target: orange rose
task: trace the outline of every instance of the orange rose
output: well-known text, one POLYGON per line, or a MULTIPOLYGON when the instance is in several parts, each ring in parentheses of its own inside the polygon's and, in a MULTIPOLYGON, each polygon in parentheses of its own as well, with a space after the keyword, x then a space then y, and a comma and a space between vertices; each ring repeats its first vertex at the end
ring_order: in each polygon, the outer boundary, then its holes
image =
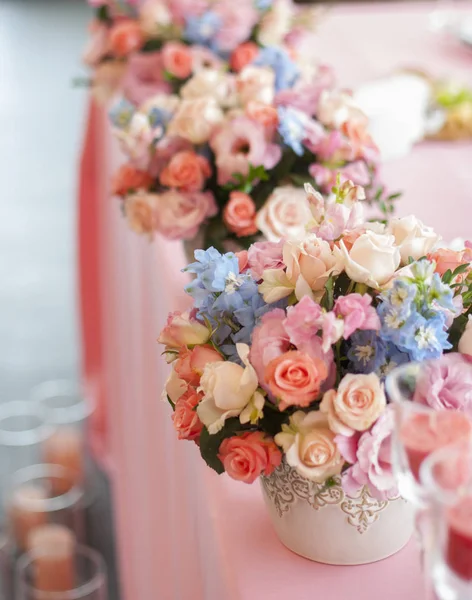
POLYGON ((114 176, 112 182, 112 195, 124 196, 127 194, 142 188, 148 189, 154 180, 151 175, 145 171, 137 169, 129 163, 128 163, 121 166, 114 176))
POLYGON ((160 181, 162 185, 190 192, 199 191, 204 187, 205 181, 211 174, 211 168, 207 159, 199 155, 192 151, 181 151, 174 155, 160 176, 160 181))
POLYGON ((210 363, 223 361, 222 355, 209 345, 203 345, 201 346, 196 346, 191 350, 184 348, 179 352, 179 356, 174 365, 175 371, 179 377, 181 379, 192 385, 199 386, 201 376, 206 365, 210 363))
POLYGON ((314 358, 303 352, 297 351, 288 351, 269 362, 265 370, 264 378, 272 394, 280 400, 279 409, 284 410, 289 406, 294 405, 304 407, 309 405, 319 395, 321 384, 328 376, 328 368, 322 359, 314 358))
POLYGON ((232 70, 236 72, 240 72, 244 67, 253 62, 253 61, 259 53, 259 49, 256 43, 252 42, 246 42, 237 47, 233 52, 230 59, 230 65, 232 70))
POLYGON ((242 192, 234 191, 230 195, 229 201, 225 207, 223 215, 223 219, 228 229, 239 237, 252 235, 259 231, 255 223, 256 211, 254 202, 248 195, 242 192))
POLYGON ((185 79, 191 75, 193 62, 191 52, 187 46, 178 42, 169 42, 162 48, 162 54, 164 69, 173 76, 181 79, 185 79))
POLYGON ((258 101, 250 101, 246 106, 246 113, 248 117, 260 123, 267 128, 275 128, 278 123, 278 115, 277 110, 274 106, 268 105, 258 101))
POLYGON ((142 45, 144 41, 143 35, 139 24, 132 20, 122 20, 113 25, 110 31, 109 40, 110 49, 113 54, 119 57, 124 57, 134 51, 138 50, 142 45))

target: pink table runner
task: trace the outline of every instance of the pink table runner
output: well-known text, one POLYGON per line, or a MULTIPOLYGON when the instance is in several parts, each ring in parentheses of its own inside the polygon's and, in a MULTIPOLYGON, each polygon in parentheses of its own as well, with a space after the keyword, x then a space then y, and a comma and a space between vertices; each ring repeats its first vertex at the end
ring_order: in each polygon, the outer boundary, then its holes
MULTIPOLYGON (((91 437, 94 449, 108 466, 114 487, 117 531, 124 600, 281 600, 288 597, 307 600, 319 595, 334 600, 354 599, 415 600, 420 597, 419 559, 413 544, 393 558, 371 566, 342 568, 317 565, 291 554, 278 543, 266 515, 258 486, 245 486, 215 475, 204 466, 194 445, 177 441, 171 425, 169 407, 159 399, 167 371, 155 340, 168 312, 186 306, 180 269, 185 261, 180 244, 156 240, 153 244, 130 233, 107 191, 109 176, 121 159, 108 137, 103 114, 92 106, 82 162, 79 216, 81 309, 84 349, 84 379, 100 406, 91 437)), ((472 54, 453 46, 445 46, 426 31, 429 4, 391 4, 383 6, 339 7, 332 11, 320 30, 318 54, 337 68, 340 80, 351 86, 388 73, 391 69, 409 63, 440 73, 472 74, 472 54)), ((398 208, 401 214, 416 213, 446 237, 469 236, 472 194, 472 144, 423 144, 407 157, 384 166, 384 175, 391 188, 406 190, 398 208)))

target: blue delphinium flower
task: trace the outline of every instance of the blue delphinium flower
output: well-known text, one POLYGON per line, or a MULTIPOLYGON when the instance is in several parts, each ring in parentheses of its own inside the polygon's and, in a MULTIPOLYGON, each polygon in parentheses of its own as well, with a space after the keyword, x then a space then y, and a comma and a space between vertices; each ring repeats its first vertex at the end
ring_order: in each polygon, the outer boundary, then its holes
POLYGON ((190 16, 186 18, 186 25, 184 33, 184 38, 190 43, 204 46, 211 47, 213 43, 213 39, 218 32, 221 26, 221 18, 215 13, 211 11, 207 11, 200 16, 190 16))
POLYGON ((172 114, 164 109, 156 107, 154 107, 148 112, 148 117, 151 127, 155 128, 160 127, 165 129, 172 117, 172 114))
POLYGON ((380 379, 385 379, 390 372, 397 367, 401 365, 411 361, 411 359, 408 353, 400 351, 395 345, 391 343, 386 344, 385 358, 383 363, 378 367, 377 366, 376 372, 380 379))
POLYGON ((116 103, 112 107, 109 112, 109 117, 114 126, 120 129, 126 128, 130 123, 133 116, 136 111, 135 106, 126 99, 122 98, 116 103))
POLYGON ((257 9, 257 10, 262 11, 268 10, 272 6, 273 2, 273 0, 255 0, 254 4, 257 9))
POLYGON ((386 345, 375 330, 358 330, 351 335, 350 340, 350 347, 348 351, 347 356, 350 362, 350 371, 357 373, 367 374, 373 372, 385 362, 386 354, 386 345))
POLYGON ((289 107, 279 107, 278 110, 279 123, 278 130, 285 144, 291 148, 298 156, 302 156, 304 153, 302 142, 306 136, 305 129, 305 123, 306 115, 299 110, 289 107))
POLYGON ((267 66, 273 69, 275 74, 275 88, 276 92, 290 88, 294 85, 299 76, 299 70, 286 51, 281 48, 272 46, 262 48, 252 64, 259 66, 267 66))
POLYGON ((428 290, 428 295, 433 307, 440 307, 444 309, 450 310, 454 313, 456 313, 457 309, 453 302, 454 292, 450 286, 442 282, 438 273, 434 273, 431 283, 428 290))
POLYGON ((448 340, 448 334, 445 328, 445 314, 439 313, 428 319, 420 314, 416 313, 415 318, 408 323, 403 340, 402 349, 406 350, 414 361, 419 361, 433 359, 440 357, 444 351, 453 347, 448 340))

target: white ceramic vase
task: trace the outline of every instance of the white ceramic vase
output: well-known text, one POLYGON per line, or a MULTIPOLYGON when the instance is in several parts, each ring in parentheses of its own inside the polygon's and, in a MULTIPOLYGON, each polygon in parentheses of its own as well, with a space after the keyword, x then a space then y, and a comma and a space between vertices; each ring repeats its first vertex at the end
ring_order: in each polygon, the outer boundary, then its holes
POLYGON ((338 480, 337 485, 330 488, 307 480, 284 462, 271 476, 261 478, 263 494, 273 524, 280 541, 288 548, 297 554, 317 562, 336 565, 356 565, 369 563, 381 560, 394 554, 404 547, 411 538, 414 528, 413 508, 402 498, 383 501, 373 498, 366 487, 355 497, 349 497, 343 491, 338 480))

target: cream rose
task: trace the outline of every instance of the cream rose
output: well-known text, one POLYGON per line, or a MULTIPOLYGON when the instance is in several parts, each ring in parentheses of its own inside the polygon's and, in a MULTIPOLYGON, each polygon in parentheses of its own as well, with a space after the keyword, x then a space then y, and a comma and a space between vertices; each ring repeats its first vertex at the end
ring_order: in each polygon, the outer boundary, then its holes
POLYGON ((469 316, 469 319, 465 329, 461 337, 459 342, 458 349, 460 353, 465 354, 472 356, 472 316, 469 316))
POLYGON ((260 102, 264 104, 270 105, 274 102, 275 88, 275 74, 272 68, 265 67, 261 67, 249 65, 242 70, 238 75, 236 79, 236 87, 241 104, 245 106, 250 102, 260 102))
POLYGON ((378 289, 390 279, 398 268, 401 260, 400 251, 395 243, 395 239, 393 235, 378 234, 371 231, 367 231, 355 240, 349 252, 342 239, 333 251, 342 263, 347 274, 353 281, 366 284, 374 288, 378 289))
POLYGON ((175 114, 169 124, 167 132, 169 136, 179 136, 195 144, 201 144, 208 141, 218 124, 222 122, 223 118, 223 114, 216 100, 210 97, 204 97, 195 99, 182 101, 175 114))
POLYGON ((326 282, 331 274, 339 274, 343 269, 341 261, 334 255, 328 242, 319 238, 315 235, 311 235, 301 242, 289 241, 284 244, 283 251, 283 261, 286 266, 286 277, 293 285, 297 299, 299 300, 307 294, 317 300, 323 295, 326 282))
POLYGON ((131 230, 139 234, 143 234, 148 235, 151 240, 158 225, 157 211, 156 210, 158 198, 156 194, 150 194, 141 190, 126 197, 123 207, 125 215, 131 230))
POLYGON ((387 231, 395 237, 396 243, 400 250, 401 257, 403 265, 408 263, 410 256, 413 260, 417 260, 432 251, 441 238, 432 228, 426 226, 418 219, 414 215, 404 217, 391 219, 387 231))
POLYGON ((166 384, 162 394, 162 400, 166 401, 169 397, 171 401, 174 405, 187 390, 188 386, 184 380, 180 379, 173 368, 166 382, 166 384))
POLYGON ((338 129, 344 123, 348 121, 355 120, 367 121, 367 118, 358 106, 351 95, 345 92, 324 90, 321 95, 319 101, 316 116, 319 121, 324 125, 328 127, 338 129))
POLYGON ((297 188, 288 185, 276 188, 267 200, 265 204, 258 213, 256 219, 256 224, 268 241, 277 242, 282 238, 291 239, 303 239, 306 234, 306 226, 312 219, 310 207, 305 191, 301 188, 297 188))
POLYGON ((288 0, 275 0, 270 9, 263 17, 259 26, 257 36, 257 41, 264 46, 276 46, 281 45, 285 38, 292 28, 292 21, 294 9, 293 4, 288 0))
POLYGON ((235 106, 237 102, 236 85, 234 75, 229 74, 213 68, 204 68, 197 72, 193 76, 181 89, 181 95, 183 99, 190 100, 205 97, 212 97, 222 106, 227 108, 235 106))
POLYGON ((158 0, 146 0, 143 5, 139 9, 139 18, 142 31, 149 37, 160 37, 166 29, 172 25, 172 16, 165 2, 158 0))
POLYGON ((374 373, 367 374, 347 374, 341 381, 337 390, 329 390, 324 396, 320 406, 320 411, 327 416, 330 428, 333 432, 346 436, 352 436, 355 431, 362 432, 370 428, 385 410, 386 406, 386 398, 379 377, 374 373))
MULTIPOLYGON (((253 408, 260 409, 259 399, 254 397, 258 387, 258 380, 257 375, 248 358, 249 348, 246 344, 237 344, 237 351, 245 367, 229 361, 211 363, 206 365, 201 378, 199 391, 203 392, 204 397, 198 406, 197 412, 200 419, 207 428, 210 434, 215 434, 223 428, 225 420, 231 417, 240 416, 252 400, 251 413, 253 408)), ((246 410, 242 419, 247 423, 248 417, 246 410)))
POLYGON ((294 468, 304 477, 318 483, 324 483, 328 478, 341 473, 344 461, 335 442, 335 435, 330 429, 326 416, 317 410, 307 413, 298 410, 290 418, 289 425, 282 425, 282 432, 275 435, 275 442, 282 447, 285 453, 287 463, 294 468))
POLYGON ((180 98, 176 95, 159 93, 153 96, 144 102, 140 109, 144 113, 148 114, 154 109, 160 109, 170 114, 174 114, 178 107, 180 102, 180 98))

